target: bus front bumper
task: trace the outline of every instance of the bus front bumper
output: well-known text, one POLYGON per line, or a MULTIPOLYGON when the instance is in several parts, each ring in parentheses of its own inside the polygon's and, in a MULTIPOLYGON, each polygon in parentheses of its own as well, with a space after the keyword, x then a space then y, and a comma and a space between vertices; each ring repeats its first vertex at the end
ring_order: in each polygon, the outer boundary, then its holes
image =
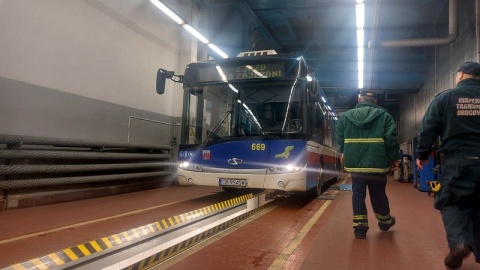
POLYGON ((178 181, 180 185, 217 186, 239 188, 248 188, 271 189, 287 191, 306 191, 306 175, 305 171, 280 174, 226 174, 206 172, 187 171, 180 168, 178 170, 178 181), (226 184, 228 185, 222 185, 222 183, 226 184))

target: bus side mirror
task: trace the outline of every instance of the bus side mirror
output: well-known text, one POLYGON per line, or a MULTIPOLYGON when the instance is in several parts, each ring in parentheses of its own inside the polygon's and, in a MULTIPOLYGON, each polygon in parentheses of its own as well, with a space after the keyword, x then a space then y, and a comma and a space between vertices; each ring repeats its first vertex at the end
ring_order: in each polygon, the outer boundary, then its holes
POLYGON ((168 71, 161 68, 157 71, 156 86, 156 90, 159 95, 163 94, 165 90, 166 79, 172 79, 173 75, 174 77, 174 72, 172 71, 168 71))

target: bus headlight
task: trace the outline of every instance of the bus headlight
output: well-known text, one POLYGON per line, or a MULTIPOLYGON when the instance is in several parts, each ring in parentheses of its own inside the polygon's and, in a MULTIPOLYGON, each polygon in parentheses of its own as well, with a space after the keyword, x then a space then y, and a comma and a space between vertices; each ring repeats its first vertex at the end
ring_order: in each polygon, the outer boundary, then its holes
POLYGON ((188 161, 186 161, 179 164, 179 168, 190 171, 195 171, 200 172, 202 171, 202 167, 200 165, 187 162, 188 161))
POLYGON ((284 165, 272 166, 268 167, 267 172, 267 174, 281 174, 294 172, 298 172, 302 170, 304 166, 302 167, 292 164, 287 164, 289 165, 284 165))

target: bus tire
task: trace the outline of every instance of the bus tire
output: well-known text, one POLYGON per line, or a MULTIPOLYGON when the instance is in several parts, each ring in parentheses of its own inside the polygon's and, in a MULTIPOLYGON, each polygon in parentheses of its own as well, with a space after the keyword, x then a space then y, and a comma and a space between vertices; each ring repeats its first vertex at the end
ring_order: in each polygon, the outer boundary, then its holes
POLYGON ((323 191, 325 179, 323 172, 323 168, 320 168, 320 172, 318 177, 318 181, 316 185, 311 190, 312 195, 316 197, 320 196, 323 191))

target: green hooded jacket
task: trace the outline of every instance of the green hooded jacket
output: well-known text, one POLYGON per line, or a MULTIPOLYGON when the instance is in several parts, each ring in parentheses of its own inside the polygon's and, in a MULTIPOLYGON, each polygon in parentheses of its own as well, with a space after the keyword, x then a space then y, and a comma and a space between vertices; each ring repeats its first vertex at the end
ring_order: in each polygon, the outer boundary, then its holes
POLYGON ((373 103, 367 102, 359 102, 355 108, 342 114, 336 125, 336 140, 339 151, 344 154, 344 168, 346 172, 354 173, 373 174, 385 174, 389 172, 389 163, 399 160, 399 147, 395 122, 392 116, 383 108, 373 103))

